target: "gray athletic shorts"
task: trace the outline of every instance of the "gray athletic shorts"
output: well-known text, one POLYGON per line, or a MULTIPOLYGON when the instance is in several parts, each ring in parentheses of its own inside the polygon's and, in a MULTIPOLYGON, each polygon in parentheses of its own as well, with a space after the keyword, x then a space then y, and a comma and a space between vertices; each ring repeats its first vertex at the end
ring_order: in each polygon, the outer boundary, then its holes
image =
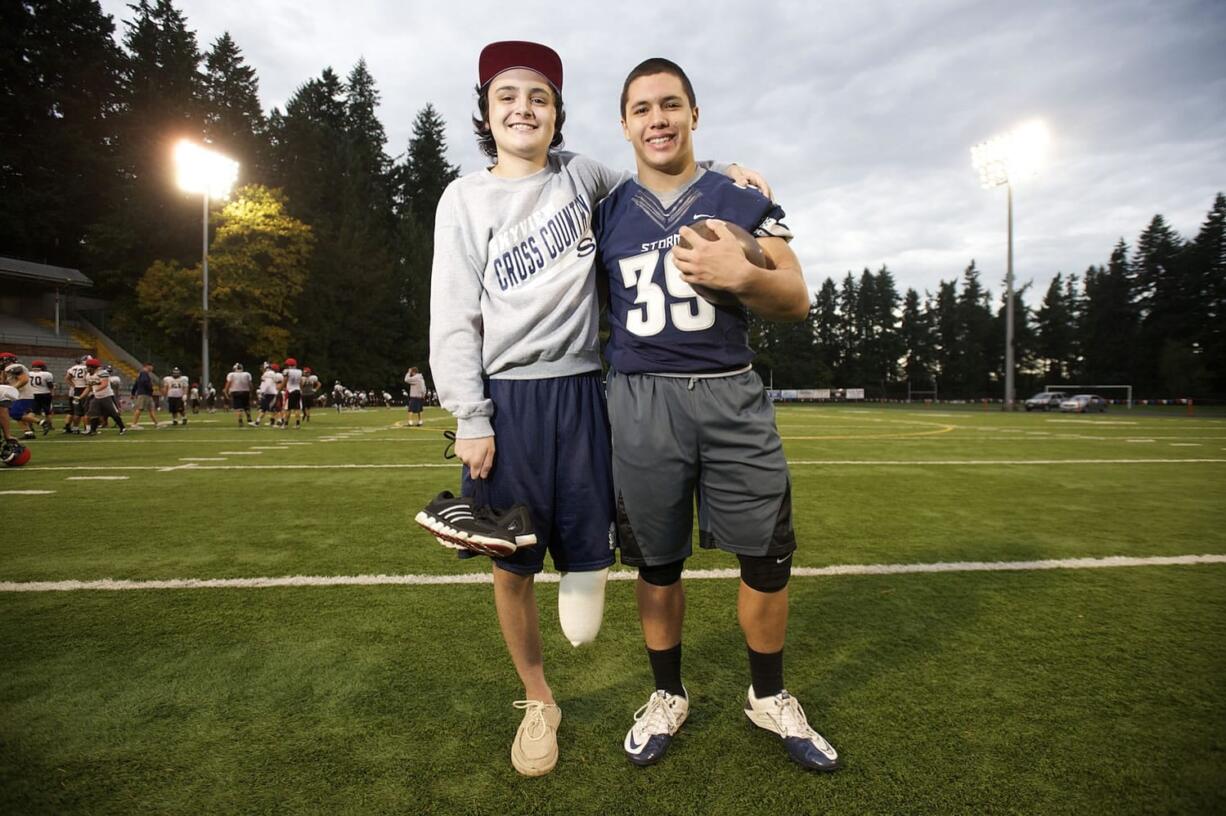
POLYGON ((145 411, 150 412, 154 411, 154 403, 151 395, 140 394, 135 396, 135 410, 145 411))
POLYGON ((622 563, 634 566, 654 566, 672 563, 691 555, 694 505, 697 499, 700 546, 751 556, 784 556, 796 548, 791 512, 790 479, 771 404, 757 374, 751 371, 723 377, 692 378, 610 373, 606 388, 612 433, 614 486, 617 493, 617 521, 622 563))

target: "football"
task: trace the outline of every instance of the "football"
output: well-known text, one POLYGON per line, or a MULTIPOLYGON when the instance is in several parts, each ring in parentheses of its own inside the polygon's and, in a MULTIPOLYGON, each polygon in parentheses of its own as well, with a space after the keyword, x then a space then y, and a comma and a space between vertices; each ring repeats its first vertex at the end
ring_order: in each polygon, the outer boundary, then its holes
MULTIPOLYGON (((726 226, 739 242, 746 258, 755 266, 765 269, 773 268, 757 240, 746 230, 737 224, 725 221, 726 226)), ((690 283, 691 288, 698 294, 713 305, 722 306, 740 305, 739 299, 730 292, 712 289, 695 283, 690 283)), ((692 224, 691 228, 706 240, 717 240, 718 236, 706 219, 692 224)), ((690 243, 683 238, 678 243, 685 248, 691 248, 690 243)))

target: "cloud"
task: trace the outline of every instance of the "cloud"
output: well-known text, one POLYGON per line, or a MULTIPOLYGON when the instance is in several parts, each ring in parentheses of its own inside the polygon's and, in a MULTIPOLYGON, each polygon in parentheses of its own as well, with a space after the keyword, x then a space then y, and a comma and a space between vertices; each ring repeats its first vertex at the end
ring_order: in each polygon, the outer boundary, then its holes
MULTIPOLYGON (((567 144, 619 168, 634 161, 617 124, 617 100, 625 72, 646 56, 666 55, 683 65, 693 78, 703 115, 696 141, 700 157, 734 160, 762 171, 772 181, 797 236, 795 246, 811 283, 888 264, 902 287, 933 290, 976 258, 995 294, 1004 275, 1005 207, 1003 191, 982 191, 970 166, 969 146, 1031 117, 1043 117, 1054 134, 1052 162, 1038 180, 1016 190, 1016 269, 1019 283, 1033 279, 1040 293, 1056 271, 1081 273, 1090 264, 1104 263, 1119 236, 1131 242, 1158 211, 1186 236, 1195 234, 1217 191, 1226 189, 1226 5, 1217 0, 1117 0, 1107 3, 935 0, 868 0, 853 3, 709 2, 690 10, 653 3, 465 2, 440 6, 377 0, 343 3, 321 0, 178 0, 204 47, 228 29, 259 75, 264 107, 283 106, 296 87, 330 65, 342 76, 363 56, 378 83, 390 155, 403 153, 416 110, 431 101, 446 119, 452 159, 469 172, 484 165, 468 130, 477 55, 484 43, 499 39, 535 39, 555 46, 566 63, 567 144)), ((123 0, 104 0, 103 8, 120 19, 130 15, 123 0)))

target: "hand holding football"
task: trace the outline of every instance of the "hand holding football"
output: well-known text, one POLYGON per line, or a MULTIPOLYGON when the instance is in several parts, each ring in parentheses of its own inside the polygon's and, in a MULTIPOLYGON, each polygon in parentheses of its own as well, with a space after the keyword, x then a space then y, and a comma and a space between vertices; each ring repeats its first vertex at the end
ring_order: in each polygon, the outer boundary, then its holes
POLYGON ((708 219, 682 228, 678 247, 686 251, 675 256, 682 277, 696 293, 714 305, 721 306, 739 305, 740 301, 730 289, 733 280, 731 270, 740 263, 728 263, 734 252, 738 256, 735 260, 746 259, 753 265, 763 269, 771 269, 772 265, 755 238, 748 231, 736 224, 715 219, 708 219), (691 240, 686 230, 694 232, 698 240, 691 240))

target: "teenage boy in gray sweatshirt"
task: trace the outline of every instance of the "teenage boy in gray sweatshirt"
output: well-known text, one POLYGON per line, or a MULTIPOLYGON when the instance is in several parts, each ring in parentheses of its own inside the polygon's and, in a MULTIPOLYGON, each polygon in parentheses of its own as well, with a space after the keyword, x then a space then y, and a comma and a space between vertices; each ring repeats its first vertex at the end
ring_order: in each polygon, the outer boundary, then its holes
MULTIPOLYGON (((574 643, 592 639, 599 628, 605 576, 614 559, 615 540, 611 457, 597 334, 599 305, 593 266, 595 247, 590 229, 593 206, 628 176, 584 157, 560 151, 565 114, 561 96, 563 73, 559 56, 549 47, 529 42, 497 42, 486 47, 479 58, 478 116, 473 122, 481 150, 496 163, 450 183, 437 209, 431 297, 430 361, 440 402, 457 420, 455 451, 464 466, 463 495, 471 496, 480 480, 487 503, 500 508, 522 503, 530 509, 538 544, 493 562, 495 604, 502 634, 526 694, 514 707, 526 711, 511 748, 512 765, 523 775, 540 776, 556 766, 561 713, 544 673, 534 582, 547 550, 564 579, 559 598, 563 630, 574 643), (578 605, 568 610, 566 599, 578 596, 578 605)), ((765 186, 758 176, 722 166, 738 180, 765 186)))

